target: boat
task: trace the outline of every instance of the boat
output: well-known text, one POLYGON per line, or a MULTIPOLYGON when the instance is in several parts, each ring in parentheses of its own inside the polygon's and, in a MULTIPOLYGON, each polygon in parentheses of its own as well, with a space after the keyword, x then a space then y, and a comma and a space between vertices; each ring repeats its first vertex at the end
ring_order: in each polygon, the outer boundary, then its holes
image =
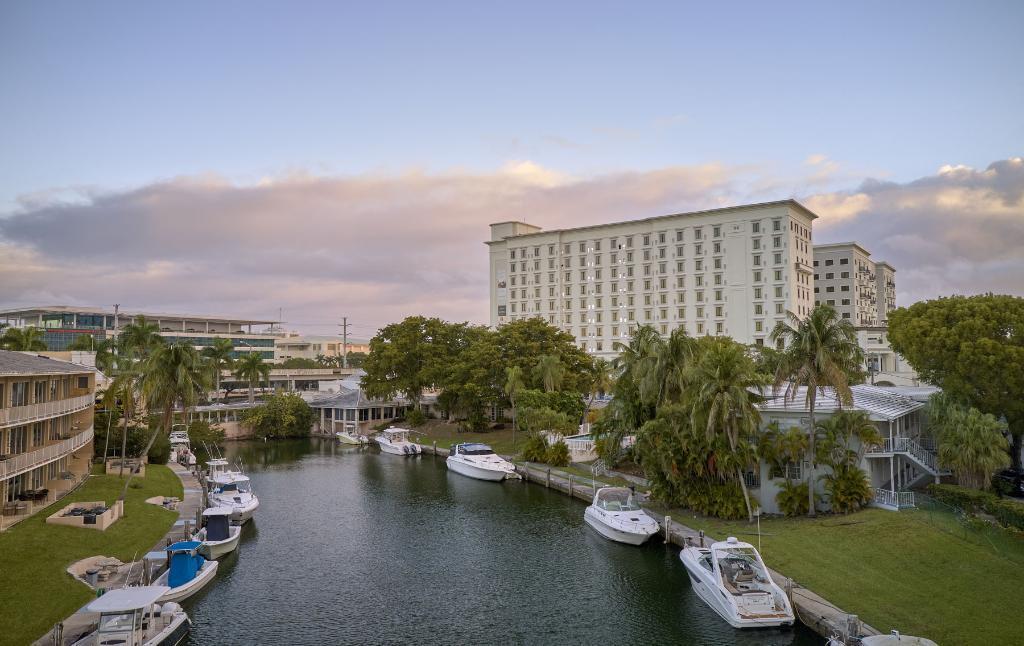
POLYGON ((121 588, 109 591, 91 602, 84 608, 87 612, 100 614, 96 630, 75 642, 73 646, 103 646, 107 645, 132 646, 174 646, 183 641, 191 627, 191 621, 181 606, 173 602, 162 602, 163 597, 171 590, 167 586, 154 585, 121 588))
POLYGON ((196 541, 181 541, 172 544, 166 548, 168 567, 153 583, 158 586, 165 586, 168 590, 159 598, 160 602, 179 602, 193 595, 214 579, 218 566, 217 561, 206 559, 197 552, 203 543, 196 541))
POLYGON ((734 628, 763 628, 792 626, 795 620, 792 607, 784 591, 774 583, 757 550, 750 544, 738 541, 735 537, 729 537, 726 541, 713 543, 709 548, 688 546, 681 551, 680 558, 699 597, 734 628))
POLYGON ((416 443, 409 441, 410 430, 392 427, 385 430, 378 432, 374 439, 378 444, 382 452, 400 455, 419 455, 422 451, 421 447, 416 443))
POLYGON ((251 519, 259 504, 258 498, 252 491, 250 478, 237 471, 226 471, 209 480, 208 504, 212 507, 225 506, 232 508, 231 521, 241 524, 251 519))
POLYGON ((187 431, 181 430, 172 430, 169 435, 169 440, 171 447, 171 453, 170 460, 178 462, 184 466, 191 467, 196 464, 196 459, 194 453, 192 452, 189 437, 187 431))
POLYGON ((453 446, 446 462, 447 468, 456 473, 481 480, 496 481, 518 477, 514 464, 497 455, 488 445, 477 443, 461 443, 453 446))
POLYGON ((229 473, 239 473, 239 472, 231 469, 228 460, 221 458, 212 458, 207 461, 207 466, 206 479, 211 481, 220 476, 229 473))
POLYGON ((202 514, 204 527, 194 534, 193 540, 203 544, 197 552, 209 560, 216 560, 238 548, 241 530, 241 525, 231 525, 230 519, 234 512, 234 508, 227 506, 219 506, 206 509, 202 514))
POLYGON ((892 630, 890 634, 886 635, 876 635, 859 638, 861 646, 937 646, 936 642, 926 638, 907 635, 902 635, 898 630, 892 630))
POLYGON ((640 545, 659 532, 659 527, 657 521, 647 515, 636 501, 634 492, 630 488, 620 487, 602 487, 596 491, 591 505, 585 509, 584 520, 601 535, 611 540, 632 545, 640 545))
POLYGON ((346 424, 344 430, 338 431, 334 434, 340 442, 348 444, 359 445, 367 444, 369 441, 367 437, 357 432, 354 424, 346 424))

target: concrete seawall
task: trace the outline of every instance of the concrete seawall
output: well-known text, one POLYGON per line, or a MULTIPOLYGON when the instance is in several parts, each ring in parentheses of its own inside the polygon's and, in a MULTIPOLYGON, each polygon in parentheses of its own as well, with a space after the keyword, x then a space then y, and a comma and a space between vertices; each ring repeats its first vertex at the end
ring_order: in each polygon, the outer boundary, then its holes
MULTIPOLYGON (((798 617, 801 622, 825 638, 836 636, 844 643, 854 644, 856 637, 880 634, 877 630, 861 621, 857 616, 846 612, 777 571, 770 570, 771 576, 788 594, 798 617)), ((592 479, 569 474, 550 467, 533 465, 526 463, 517 463, 517 471, 526 483, 535 483, 560 492, 588 503, 592 502, 595 491, 592 479)), ((660 523, 665 541, 680 547, 699 544, 702 539, 708 545, 716 540, 698 531, 676 522, 667 516, 645 506, 645 512, 660 523)), ((434 444, 421 444, 425 453, 443 457, 449 456, 449 451, 434 444)), ((604 485, 598 480, 597 488, 604 485)))

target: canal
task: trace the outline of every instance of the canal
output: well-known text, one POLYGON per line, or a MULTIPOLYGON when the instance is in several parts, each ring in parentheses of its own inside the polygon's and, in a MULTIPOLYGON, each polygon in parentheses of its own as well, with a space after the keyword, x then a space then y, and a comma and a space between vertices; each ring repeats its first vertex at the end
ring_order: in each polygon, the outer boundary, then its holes
POLYGON ((262 504, 253 522, 246 524, 240 549, 222 562, 215 584, 185 604, 195 624, 187 643, 198 646, 247 643, 284 644, 367 644, 392 643, 487 644, 819 644, 824 641, 802 626, 790 632, 740 632, 728 626, 693 594, 676 550, 659 541, 640 548, 617 545, 598 536, 583 523, 584 504, 536 485, 482 482, 447 472, 442 458, 383 456, 374 449, 347 448, 326 439, 229 444, 226 457, 242 461, 262 504))

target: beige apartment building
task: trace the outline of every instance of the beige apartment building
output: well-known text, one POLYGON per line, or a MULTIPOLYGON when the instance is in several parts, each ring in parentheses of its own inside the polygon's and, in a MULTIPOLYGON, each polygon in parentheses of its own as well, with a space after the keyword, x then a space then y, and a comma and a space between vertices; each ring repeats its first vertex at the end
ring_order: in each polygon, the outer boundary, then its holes
POLYGON ((640 324, 653 325, 663 336, 680 327, 691 335, 729 335, 741 343, 763 344, 778 321, 785 320, 787 311, 805 317, 813 307, 812 224, 817 215, 793 199, 550 231, 522 222, 503 222, 490 225, 490 322, 493 327, 513 320, 539 317, 573 335, 582 348, 598 356, 613 357, 615 342, 628 343, 632 331, 640 324))
MULTIPOLYGON (((275 361, 278 362, 292 358, 316 359, 320 354, 328 357, 341 357, 345 351, 346 345, 341 336, 325 336, 297 335, 293 334, 275 340, 275 361)), ((350 338, 347 342, 347 353, 369 353, 369 342, 364 340, 350 338)))
POLYGON ((871 261, 870 252, 855 242, 814 245, 814 281, 815 303, 832 305, 842 317, 849 320, 857 327, 867 326, 876 327, 884 324, 890 311, 895 308, 895 269, 887 263, 871 261))
POLYGON ((0 528, 4 528, 44 507, 75 487, 88 474, 92 455, 93 423, 95 396, 95 372, 86 367, 25 353, 0 350, 0 494, 3 504, 0 528))

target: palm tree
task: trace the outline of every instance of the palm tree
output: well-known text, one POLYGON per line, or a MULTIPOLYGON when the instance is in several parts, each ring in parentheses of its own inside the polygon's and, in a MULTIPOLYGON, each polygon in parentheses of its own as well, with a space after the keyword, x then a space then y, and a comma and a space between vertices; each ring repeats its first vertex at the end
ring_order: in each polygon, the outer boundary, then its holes
MULTIPOLYGON (((184 412, 197 401, 201 391, 208 387, 205 370, 199 353, 190 345, 182 343, 170 345, 162 345, 156 348, 142 366, 141 379, 141 391, 150 410, 161 410, 160 424, 152 432, 146 446, 140 454, 140 458, 148 454, 159 433, 169 434, 172 425, 175 406, 181 401, 184 412)), ((134 470, 131 470, 120 495, 123 501, 134 470)))
MULTIPOLYGON (((125 462, 127 438, 130 423, 138 409, 140 391, 142 376, 135 365, 129 360, 125 361, 125 368, 120 370, 107 389, 103 398, 103 403, 109 415, 113 415, 117 408, 120 401, 123 418, 121 456, 118 476, 122 477, 125 462)), ((104 451, 104 464, 106 463, 109 438, 109 426, 104 451)))
POLYGON ((512 410, 512 421, 513 425, 512 444, 513 454, 515 451, 515 438, 517 422, 516 407, 516 397, 518 392, 523 389, 524 385, 523 378, 523 372, 520 366, 517 365, 507 366, 505 371, 506 377, 504 386, 504 390, 509 399, 512 410))
POLYGON ((0 341, 0 345, 8 350, 17 351, 44 351, 48 349, 44 339, 44 334, 41 329, 34 327, 26 327, 24 328, 11 328, 6 331, 0 341))
POLYGON ((96 355, 95 360, 96 368, 107 375, 112 375, 116 366, 116 360, 117 354, 115 353, 116 343, 114 339, 106 339, 96 343, 95 348, 96 355))
POLYGON ((249 387, 249 394, 248 399, 250 404, 255 404, 255 388, 257 384, 268 380, 271 368, 269 364, 264 363, 261 354, 254 352, 250 352, 235 360, 235 368, 234 373, 237 378, 248 381, 249 387))
POLYGON ((613 367, 618 373, 618 379, 624 379, 634 384, 637 388, 640 399, 647 404, 656 404, 660 390, 660 384, 657 377, 659 373, 658 367, 659 359, 664 353, 665 341, 653 326, 645 325, 639 327, 633 335, 628 346, 616 341, 612 347, 620 353, 612 362, 613 367))
POLYGON ((598 393, 605 393, 609 392, 614 382, 612 364, 603 358, 598 358, 594 360, 592 372, 590 373, 589 396, 581 421, 581 424, 585 422, 594 400, 598 393))
POLYGON ((855 330, 849 320, 841 319, 833 308, 827 305, 818 305, 804 320, 789 312, 790 323, 780 322, 770 335, 771 342, 785 345, 774 378, 773 393, 776 394, 785 383, 784 400, 791 403, 798 397, 800 387, 805 387, 805 403, 809 412, 808 473, 809 516, 814 518, 814 473, 816 465, 816 429, 815 408, 817 395, 823 388, 832 388, 841 405, 852 406, 852 394, 849 376, 857 371, 862 363, 863 355, 857 343, 855 330))
POLYGON ((230 370, 233 364, 232 354, 235 349, 230 339, 224 338, 216 338, 211 345, 202 349, 201 354, 207 361, 213 376, 214 388, 218 394, 220 390, 221 372, 226 369, 230 370))
POLYGON ((121 350, 133 350, 140 361, 145 361, 158 348, 166 344, 164 340, 160 335, 157 324, 149 322, 144 315, 140 315, 132 322, 122 328, 119 339, 121 350))
POLYGON ((715 338, 688 372, 690 388, 688 394, 692 401, 692 414, 695 419, 706 420, 705 432, 709 442, 722 435, 727 441, 730 455, 715 457, 732 467, 742 490, 749 520, 753 521, 753 512, 743 474, 743 466, 749 463, 751 452, 749 439, 757 432, 761 419, 757 404, 760 398, 754 392, 767 384, 742 345, 728 339, 715 338))
POLYGON ((541 355, 533 370, 533 376, 542 386, 546 392, 552 392, 558 390, 562 383, 565 373, 565 369, 557 355, 541 355))
POLYGON ((67 350, 87 352, 95 351, 97 343, 94 336, 91 334, 80 334, 67 346, 67 350))

